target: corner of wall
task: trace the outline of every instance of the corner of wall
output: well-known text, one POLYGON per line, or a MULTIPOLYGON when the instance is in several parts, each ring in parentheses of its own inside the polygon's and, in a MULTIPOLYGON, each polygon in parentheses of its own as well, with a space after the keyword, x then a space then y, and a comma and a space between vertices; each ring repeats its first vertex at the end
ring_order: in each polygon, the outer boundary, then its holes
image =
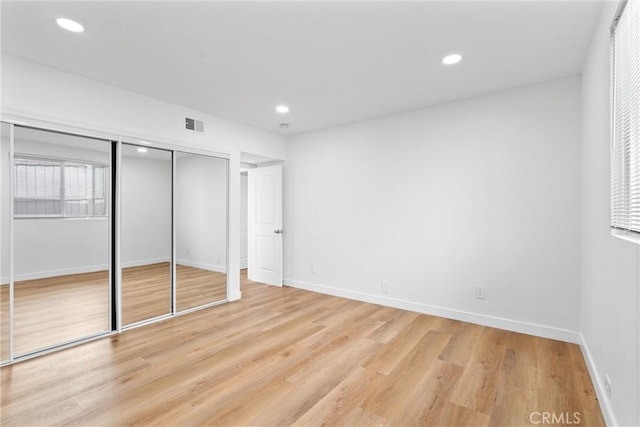
POLYGON ((579 344, 595 390, 606 425, 610 426, 614 426, 618 425, 610 402, 606 392, 594 360, 583 335, 580 332, 579 337, 579 344))

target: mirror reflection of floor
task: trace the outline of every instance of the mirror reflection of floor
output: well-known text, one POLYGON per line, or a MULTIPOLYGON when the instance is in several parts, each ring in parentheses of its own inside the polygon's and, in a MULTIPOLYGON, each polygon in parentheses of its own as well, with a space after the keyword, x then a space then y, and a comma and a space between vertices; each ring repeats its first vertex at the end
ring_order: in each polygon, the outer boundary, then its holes
POLYGON ((217 272, 178 264, 176 267, 177 299, 177 310, 180 311, 217 301, 223 300, 227 298, 227 277, 225 273, 217 272))
POLYGON ((14 354, 19 355, 31 352, 109 330, 109 315, 108 308, 109 294, 108 271, 87 273, 52 277, 48 278, 14 282, 14 354))
POLYGON ((0 360, 9 360, 9 287, 7 283, 2 283, 0 286, 0 360))
MULTIPOLYGON (((14 354, 19 355, 100 333, 109 330, 109 282, 107 271, 60 276, 42 279, 15 282, 14 319, 14 354)), ((123 325, 170 313, 170 264, 167 262, 123 269, 123 325)), ((226 274, 177 264, 177 305, 178 311, 225 299, 227 290, 226 274)), ((0 287, 0 351, 3 359, 7 359, 8 343, 8 285, 0 287)))

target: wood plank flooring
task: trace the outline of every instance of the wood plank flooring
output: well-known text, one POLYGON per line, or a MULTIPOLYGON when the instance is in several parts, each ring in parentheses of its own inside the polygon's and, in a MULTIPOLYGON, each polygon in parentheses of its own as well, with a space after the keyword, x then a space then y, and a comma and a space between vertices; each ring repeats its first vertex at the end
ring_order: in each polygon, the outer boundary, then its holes
POLYGON ((177 296, 176 300, 177 310, 180 311, 196 307, 217 301, 223 300, 227 298, 227 275, 223 273, 206 270, 178 264, 176 267, 176 292, 177 296))
MULTIPOLYGON (((109 318, 109 282, 107 271, 60 276, 43 279, 15 282, 14 287, 15 291, 14 314, 14 336, 15 354, 20 355, 110 330, 109 318)), ((160 263, 123 269, 123 321, 124 325, 166 314, 171 312, 170 263, 160 263)), ((177 265, 177 310, 183 310, 226 298, 226 274, 181 265, 177 265)), ((8 347, 8 298, 8 286, 0 286, 0 316, 2 336, 0 353, 5 357, 8 347)))
MULTIPOLYGON (((122 285, 123 295, 123 326, 170 313, 171 309, 171 275, 170 264, 167 262, 123 269, 122 285)), ((176 268, 176 304, 179 311, 226 299, 227 289, 227 278, 226 274, 178 264, 176 268)))
POLYGON ((575 345, 289 288, 280 288, 248 282, 243 274, 241 300, 128 331, 119 335, 2 368, 1 425, 6 426, 41 425, 165 425, 455 425, 530 425, 530 412, 578 413, 582 425, 596 426, 605 425, 580 350, 575 345))

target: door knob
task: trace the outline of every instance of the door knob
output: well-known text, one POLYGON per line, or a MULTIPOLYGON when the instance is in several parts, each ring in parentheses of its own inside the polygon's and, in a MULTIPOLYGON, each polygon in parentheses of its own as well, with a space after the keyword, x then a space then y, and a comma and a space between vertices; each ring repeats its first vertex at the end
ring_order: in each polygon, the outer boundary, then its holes
POLYGON ((274 230, 274 233, 277 234, 283 234, 283 230, 281 229, 277 230, 274 230))

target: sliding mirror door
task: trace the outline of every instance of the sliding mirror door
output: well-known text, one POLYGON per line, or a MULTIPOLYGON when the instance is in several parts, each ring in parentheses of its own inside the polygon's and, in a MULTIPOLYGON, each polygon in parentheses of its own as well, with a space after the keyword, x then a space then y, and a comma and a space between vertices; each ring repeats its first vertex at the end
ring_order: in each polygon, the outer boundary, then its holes
POLYGON ((120 326, 132 327, 194 309, 202 308, 227 300, 228 159, 122 143, 116 154, 117 144, 110 140, 2 123, 0 161, 0 363, 8 362, 110 333, 120 326), (119 171, 118 210, 112 202, 117 169, 119 171), (117 251, 115 238, 120 238, 117 251), (118 216, 119 232, 115 228, 118 216))
POLYGON ((227 159, 179 152, 175 152, 175 189, 174 193, 176 254, 176 310, 181 311, 225 300, 227 295, 227 159))
POLYGON ((0 362, 8 361, 10 357, 10 294, 9 277, 10 255, 10 209, 11 205, 10 192, 11 172, 10 149, 10 125, 2 122, 1 126, 0 159, 0 262, 0 362))
POLYGON ((14 243, 13 247, 14 289, 14 354, 20 356, 108 332, 112 329, 111 320, 110 247, 110 222, 111 142, 90 138, 14 126, 13 188, 14 243))
POLYGON ((121 158, 121 243, 122 287, 122 324, 126 326, 172 313, 171 268, 172 244, 172 152, 168 151, 123 144, 121 158))

